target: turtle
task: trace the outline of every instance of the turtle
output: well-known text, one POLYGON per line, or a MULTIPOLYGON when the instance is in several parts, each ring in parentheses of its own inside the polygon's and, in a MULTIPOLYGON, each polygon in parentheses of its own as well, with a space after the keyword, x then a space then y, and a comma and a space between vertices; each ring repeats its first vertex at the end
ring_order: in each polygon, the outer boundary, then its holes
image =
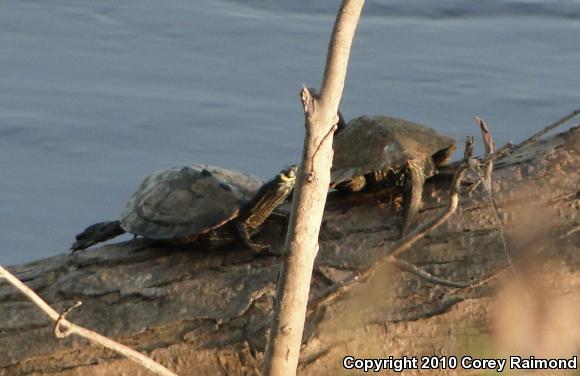
POLYGON ((421 124, 398 118, 383 116, 360 116, 346 123, 340 112, 336 135, 333 142, 334 154, 331 172, 331 187, 341 192, 352 192, 364 190, 373 191, 390 186, 397 186, 403 189, 403 200, 404 216, 402 233, 406 234, 420 207, 424 183, 426 179, 436 174, 438 167, 446 163, 455 149, 455 140, 421 124))
POLYGON ((261 251, 270 247, 251 241, 251 236, 258 232, 264 221, 272 214, 273 210, 285 201, 293 189, 296 177, 296 165, 283 169, 270 181, 266 183, 251 175, 219 167, 201 164, 179 168, 172 168, 152 173, 145 178, 136 192, 131 196, 118 220, 95 223, 76 235, 76 240, 71 247, 72 252, 84 249, 127 232, 150 239, 159 240, 182 244, 195 242, 224 245, 239 239, 253 251, 261 251))

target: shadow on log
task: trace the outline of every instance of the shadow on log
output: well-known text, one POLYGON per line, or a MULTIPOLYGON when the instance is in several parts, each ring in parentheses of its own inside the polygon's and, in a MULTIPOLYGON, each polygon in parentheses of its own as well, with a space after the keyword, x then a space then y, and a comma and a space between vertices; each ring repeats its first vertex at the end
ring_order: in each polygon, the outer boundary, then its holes
MULTIPOLYGON (((402 219, 397 192, 387 191, 375 195, 329 196, 320 238, 320 248, 311 289, 311 306, 306 324, 299 373, 303 375, 334 375, 343 373, 342 360, 346 354, 362 357, 481 354, 490 334, 490 308, 496 301, 494 293, 501 281, 512 278, 499 236, 499 225, 481 188, 461 199, 460 209, 451 219, 401 257, 437 276, 458 281, 483 281, 474 287, 459 289, 431 284, 409 274, 393 269, 330 300, 317 301, 321 295, 349 277, 370 267, 399 236, 402 219)), ((240 247, 209 251, 164 245, 138 240, 52 258, 9 268, 58 311, 81 299, 84 305, 69 314, 70 320, 144 352, 180 375, 251 375, 260 373, 280 260, 277 256, 256 256, 240 247)), ((580 304, 580 236, 578 215, 580 207, 580 128, 576 128, 525 147, 495 163, 494 192, 510 251, 517 265, 536 264, 536 270, 558 272, 543 274, 550 290, 580 304)), ((0 280, 0 375, 52 374, 57 375, 145 375, 150 373, 131 362, 79 338, 55 339, 52 322, 10 285, 0 280)), ((445 178, 428 182, 420 222, 445 207, 445 178)), ((271 222, 260 236, 280 250, 283 228, 271 222)), ((446 374, 465 374, 459 368, 446 374)))

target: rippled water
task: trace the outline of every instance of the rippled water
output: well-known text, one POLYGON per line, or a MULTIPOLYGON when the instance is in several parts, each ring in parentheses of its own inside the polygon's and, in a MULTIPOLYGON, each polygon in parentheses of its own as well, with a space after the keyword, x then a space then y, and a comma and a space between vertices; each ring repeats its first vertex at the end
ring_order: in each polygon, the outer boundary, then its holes
MULTIPOLYGON (((92 222, 115 218, 126 200, 148 172, 177 165, 204 162, 250 172, 267 179, 281 167, 298 161, 302 145, 303 117, 297 94, 303 82, 316 87, 320 82, 328 40, 339 1, 223 1, 78 1, 3 0, 0 9, 0 160, 2 168, 0 183, 0 264, 16 264, 67 251, 74 234, 92 222)), ((387 114, 425 123, 460 139, 477 132, 471 116, 478 114, 487 120, 498 142, 520 139, 580 105, 580 3, 576 0, 473 0, 367 1, 354 46, 342 106, 346 118, 366 114, 387 114)))

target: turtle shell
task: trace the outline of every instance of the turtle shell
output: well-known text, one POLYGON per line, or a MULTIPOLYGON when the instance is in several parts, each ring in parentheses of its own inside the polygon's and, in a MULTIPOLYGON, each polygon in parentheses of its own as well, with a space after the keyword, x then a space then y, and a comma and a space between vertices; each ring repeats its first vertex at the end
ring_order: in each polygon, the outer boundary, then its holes
POLYGON ((155 172, 145 178, 140 187, 131 197, 120 217, 121 225, 127 232, 153 239, 175 239, 202 234, 218 227, 236 217, 241 206, 249 201, 263 184, 261 180, 251 175, 214 166, 198 164, 190 167, 176 168, 155 172))
POLYGON ((338 183, 370 172, 389 168, 396 170, 403 166, 410 159, 419 159, 423 160, 431 157, 438 152, 454 147, 455 142, 453 138, 441 135, 431 128, 416 123, 401 119, 382 116, 363 116, 351 120, 333 140, 334 156, 331 174, 332 182, 338 183))

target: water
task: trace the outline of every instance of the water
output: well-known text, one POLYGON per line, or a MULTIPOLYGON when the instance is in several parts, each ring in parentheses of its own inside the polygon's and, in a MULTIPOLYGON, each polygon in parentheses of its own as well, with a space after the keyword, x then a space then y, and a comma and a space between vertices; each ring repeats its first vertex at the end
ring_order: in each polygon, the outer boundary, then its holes
MULTIPOLYGON (((0 263, 11 265, 66 252, 76 232, 96 221, 113 219, 144 176, 152 171, 199 161, 254 173, 266 179, 286 165, 299 161, 304 129, 298 91, 303 83, 319 86, 328 40, 339 1, 180 1, 60 1, 58 5, 37 0, 0 0, 0 162, 3 176, 0 182, 0 263)), ((399 0, 367 3, 353 48, 342 108, 347 118, 365 114, 387 114, 422 122, 461 140, 468 134, 477 134, 472 115, 484 116, 499 144, 509 140, 517 141, 580 105, 580 3, 576 0, 476 0, 417 1, 399 0)))

